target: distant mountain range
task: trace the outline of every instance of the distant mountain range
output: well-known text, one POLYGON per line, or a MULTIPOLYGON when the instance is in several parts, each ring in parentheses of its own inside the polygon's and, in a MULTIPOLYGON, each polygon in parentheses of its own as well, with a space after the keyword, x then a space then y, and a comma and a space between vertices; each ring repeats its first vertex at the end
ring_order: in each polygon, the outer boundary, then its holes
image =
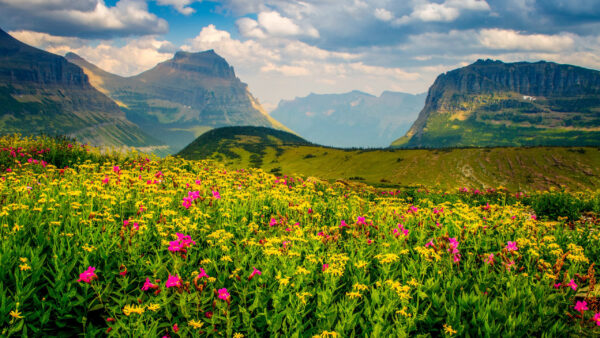
POLYGON ((242 125, 266 126, 278 129, 289 130, 269 116, 250 92, 247 85, 237 78, 232 67, 221 57, 212 50, 203 52, 197 53, 177 52, 173 58, 159 64, 153 68, 138 75, 130 77, 122 77, 106 72, 71 52, 65 56, 68 60, 84 69, 93 85, 117 102, 128 118, 147 132, 169 145, 173 151, 180 150, 204 132, 216 127, 242 125))
POLYGON ((265 112, 244 83, 237 78, 232 67, 212 50, 198 53, 177 52, 172 58, 137 76, 123 77, 109 73, 70 52, 65 58, 25 45, 0 29, 0 134, 15 133, 34 135, 39 133, 69 135, 94 145, 113 146, 130 146, 164 155, 175 153, 209 130, 226 126, 262 126, 296 133, 312 143, 338 147, 382 147, 386 146, 416 148, 517 146, 600 146, 600 71, 542 61, 538 62, 504 63, 500 61, 480 60, 471 65, 442 74, 437 78, 426 96, 387 92, 378 97, 357 91, 343 94, 311 95, 290 101, 282 101, 270 116, 265 112))
POLYGON ((544 145, 557 146, 600 146, 600 71, 542 61, 538 62, 504 63, 500 61, 480 60, 474 64, 439 75, 429 90, 425 105, 416 121, 405 136, 392 143, 395 147, 420 147, 437 148, 441 147, 524 146, 544 145))
POLYGON ((353 91, 345 94, 314 94, 288 101, 281 101, 271 116, 310 141, 319 144, 338 147, 386 147, 399 135, 406 133, 417 117, 424 104, 426 94, 415 95, 397 92, 385 91, 378 97, 359 91, 353 91))
POLYGON ((160 146, 161 142, 150 136, 130 121, 114 102, 90 85, 87 77, 80 67, 70 63, 64 58, 29 46, 18 41, 0 29, 0 134, 19 133, 26 135, 33 135, 43 133, 51 135, 67 135, 95 145, 114 146, 160 146))

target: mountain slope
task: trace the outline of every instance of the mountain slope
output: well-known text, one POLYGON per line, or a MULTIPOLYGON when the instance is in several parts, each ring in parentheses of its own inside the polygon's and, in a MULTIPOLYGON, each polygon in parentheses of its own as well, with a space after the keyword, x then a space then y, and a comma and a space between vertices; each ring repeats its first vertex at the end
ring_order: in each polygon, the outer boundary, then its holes
POLYGON ((34 48, 22 43, 0 29, 0 134, 17 133, 28 135, 43 133, 48 134, 63 134, 74 137, 81 141, 100 146, 140 146, 161 145, 158 141, 144 133, 135 125, 126 119, 125 115, 114 102, 91 86, 81 68, 68 62, 65 58, 34 48))
POLYGON ((387 147, 395 137, 406 132, 415 120, 425 101, 425 94, 414 95, 396 92, 384 92, 379 98, 359 91, 348 92, 350 93, 321 95, 315 94, 289 101, 281 101, 278 106, 270 115, 312 142, 337 147, 387 147))
POLYGON ((130 120, 171 146, 173 151, 181 149, 207 130, 217 127, 233 125, 251 125, 272 127, 287 130, 284 126, 268 116, 248 90, 248 86, 240 81, 235 75, 233 68, 221 57, 212 50, 198 53, 177 52, 173 58, 159 64, 153 68, 138 75, 126 78, 107 73, 72 53, 66 55, 70 61, 81 66, 92 80, 95 85, 120 104, 130 120))
POLYGON ((223 159, 223 155, 227 158, 241 158, 234 150, 241 150, 251 154, 249 158, 247 159, 252 166, 259 167, 262 165, 262 158, 267 148, 279 151, 284 146, 290 146, 311 145, 311 143, 296 135, 285 131, 272 129, 272 128, 248 126, 239 126, 234 127, 224 127, 211 130, 200 136, 177 154, 187 159, 192 159, 196 160, 210 158, 215 154, 217 159, 223 159))
POLYGON ((348 185, 350 180, 383 187, 395 187, 420 185, 445 189, 457 189, 465 186, 479 189, 503 186, 513 191, 527 191, 546 190, 552 187, 558 188, 562 186, 577 190, 600 189, 600 150, 596 148, 571 148, 559 147, 446 149, 440 150, 410 149, 356 150, 331 148, 310 144, 294 135, 270 129, 257 127, 217 128, 203 135, 178 154, 187 159, 217 159, 233 169, 256 167, 278 175, 282 174, 311 176, 329 180, 341 180, 348 185))
POLYGON ((600 145, 600 72, 584 68, 541 61, 534 63, 523 62, 515 63, 504 63, 499 61, 479 60, 474 64, 440 75, 430 88, 425 105, 417 120, 405 136, 393 142, 391 146, 415 147, 488 146, 523 146, 540 145, 565 146, 600 145))

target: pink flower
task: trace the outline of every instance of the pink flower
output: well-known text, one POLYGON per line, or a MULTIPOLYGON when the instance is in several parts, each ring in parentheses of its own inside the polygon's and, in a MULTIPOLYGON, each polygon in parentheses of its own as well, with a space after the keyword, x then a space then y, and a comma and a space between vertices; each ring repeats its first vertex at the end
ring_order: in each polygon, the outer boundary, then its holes
POLYGON ((349 227, 345 221, 346 220, 341 220, 341 223, 339 227, 341 228, 345 227, 349 227))
POLYGON ((570 287, 574 290, 578 289, 577 288, 577 284, 575 283, 574 279, 571 279, 569 283, 570 284, 565 285, 569 287, 570 287))
POLYGON ((594 317, 593 318, 593 319, 597 325, 598 326, 600 326, 600 313, 595 313, 594 317))
POLYGON ((129 225, 130 221, 131 220, 126 219, 128 220, 124 220, 123 223, 123 227, 127 227, 129 225))
POLYGON ((113 166, 113 171, 118 174, 120 171, 120 167, 118 166, 113 166))
POLYGON ((516 251, 518 250, 517 243, 515 242, 508 241, 506 247, 507 251, 516 251))
POLYGON ((176 333, 179 331, 179 328, 176 322, 173 326, 173 330, 175 334, 176 333))
POLYGON ((434 246, 433 239, 431 240, 425 244, 425 247, 434 246))
POLYGON ((77 282, 84 282, 89 284, 90 283, 94 280, 97 279, 97 275, 95 273, 95 269, 97 268, 89 266, 88 269, 81 273, 77 282))
POLYGON ((456 263, 460 262, 461 255, 459 254, 455 254, 453 257, 453 261, 456 263))
POLYGON ((359 225, 366 225, 365 218, 366 217, 359 216, 358 215, 356 224, 359 225))
POLYGON ((493 265, 494 263, 494 254, 492 253, 490 254, 489 254, 487 258, 484 260, 486 264, 493 265))
POLYGON ((148 278, 147 278, 142 288, 141 289, 142 291, 146 291, 150 289, 157 289, 159 286, 156 284, 151 283, 150 279, 148 278))
POLYGON ((506 263, 506 267, 508 271, 510 271, 512 266, 516 265, 515 264, 514 260, 509 261, 511 262, 506 263))
POLYGON ((587 302, 585 301, 577 301, 575 306, 574 307, 575 310, 580 312, 583 314, 584 311, 589 310, 587 306, 587 302))
POLYGON ((216 199, 220 199, 221 197, 219 192, 218 191, 214 191, 213 189, 212 193, 214 198, 216 199))
POLYGON ((199 279, 204 277, 208 278, 211 277, 205 272, 206 271, 202 268, 199 269, 200 271, 197 277, 195 277, 199 279))
POLYGON ((202 181, 198 179, 199 180, 195 180, 195 184, 197 185, 201 185, 202 181))
POLYGON ((225 288, 223 288, 218 290, 218 298, 224 300, 228 300, 230 296, 230 295, 227 289, 225 288))
POLYGON ((561 287, 562 285, 562 283, 556 283, 552 286, 556 289, 557 289, 561 287))
POLYGON ((456 238, 450 238, 448 239, 450 248, 447 249, 447 251, 453 253, 451 254, 456 254, 460 251, 457 248, 459 244, 459 243, 456 238))
POLYGON ((277 220, 275 218, 271 218, 269 225, 270 226, 272 227, 278 224, 277 220))
POLYGON ((167 288, 174 287, 182 287, 181 280, 177 275, 174 276, 169 274, 169 276, 166 282, 166 286, 167 288))
POLYGON ((249 280, 250 280, 256 275, 261 275, 262 273, 262 272, 254 267, 253 266, 253 271, 250 275, 248 279, 249 280))
POLYGON ((196 242, 192 240, 190 236, 188 235, 184 235, 180 233, 175 233, 178 238, 177 240, 169 242, 170 246, 169 246, 168 250, 174 252, 186 252, 187 247, 189 247, 195 244, 196 244, 196 242))
POLYGON ((323 264, 322 267, 322 272, 326 271, 329 267, 329 264, 323 264))
POLYGON ((105 177, 102 181, 103 184, 108 184, 109 182, 109 178, 110 177, 106 176, 105 177))

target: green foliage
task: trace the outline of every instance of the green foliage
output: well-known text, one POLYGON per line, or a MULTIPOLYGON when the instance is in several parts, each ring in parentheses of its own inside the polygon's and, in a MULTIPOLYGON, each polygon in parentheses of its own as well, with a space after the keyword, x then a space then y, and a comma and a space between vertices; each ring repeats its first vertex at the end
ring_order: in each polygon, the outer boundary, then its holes
POLYGON ((556 220, 560 218, 566 218, 572 221, 579 219, 582 213, 591 212, 600 213, 600 194, 581 194, 575 195, 562 191, 549 191, 533 195, 525 200, 526 204, 531 206, 538 216, 545 217, 552 220, 556 220))

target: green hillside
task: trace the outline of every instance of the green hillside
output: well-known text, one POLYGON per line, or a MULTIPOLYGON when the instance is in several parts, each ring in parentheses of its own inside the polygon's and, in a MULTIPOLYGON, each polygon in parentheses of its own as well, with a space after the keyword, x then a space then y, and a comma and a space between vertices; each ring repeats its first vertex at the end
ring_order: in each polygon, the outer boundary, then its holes
POLYGON ((563 186, 576 190, 600 189, 600 149, 592 147, 569 148, 565 147, 491 148, 441 149, 435 150, 411 149, 351 150, 330 148, 305 144, 286 144, 280 141, 267 143, 261 141, 272 136, 251 136, 239 131, 242 127, 235 130, 229 130, 227 138, 220 139, 217 134, 220 129, 213 130, 213 137, 206 135, 186 148, 179 155, 187 159, 213 158, 221 161, 232 168, 258 167, 276 174, 297 174, 331 180, 355 181, 382 187, 394 187, 420 185, 445 189, 456 189, 464 186, 482 188, 503 186, 513 191, 534 191, 563 186))

